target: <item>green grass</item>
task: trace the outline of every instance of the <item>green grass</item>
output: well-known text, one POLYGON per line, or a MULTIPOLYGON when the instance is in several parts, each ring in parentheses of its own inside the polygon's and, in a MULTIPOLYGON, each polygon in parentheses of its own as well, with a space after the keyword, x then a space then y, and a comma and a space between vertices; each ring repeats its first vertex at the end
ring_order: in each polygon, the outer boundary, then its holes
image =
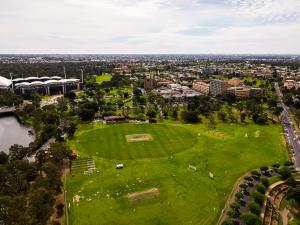
POLYGON ((159 125, 147 125, 124 124, 115 126, 87 125, 80 126, 74 139, 68 143, 75 149, 78 150, 81 157, 92 155, 99 173, 88 175, 77 174, 73 176, 68 176, 67 183, 68 190, 67 194, 70 204, 69 225, 81 225, 85 224, 94 225, 102 224, 107 225, 137 225, 141 224, 148 225, 162 224, 167 225, 171 224, 182 225, 192 224, 207 225, 215 224, 236 179, 248 171, 264 165, 270 165, 276 162, 284 162, 287 158, 287 152, 281 140, 281 127, 274 125, 263 126, 253 125, 219 124, 216 129, 211 129, 205 125, 185 125, 181 124, 159 125), (160 195, 153 199, 144 200, 138 203, 130 203, 125 197, 127 193, 145 190, 156 186, 160 191, 160 195), (150 142, 130 143, 138 146, 132 146, 122 140, 125 132, 132 133, 149 133, 153 136, 154 140, 150 142), (86 197, 77 205, 72 205, 72 197, 76 194, 86 197), (115 170, 116 163, 124 163, 125 168, 121 170, 115 170), (189 164, 197 166, 197 173, 188 169, 189 164), (208 172, 214 173, 214 180, 209 179, 208 172), (257 130, 261 131, 259 138, 255 135, 257 130), (146 148, 141 144, 149 144, 146 148), (163 149, 157 142, 162 143, 163 149), (248 138, 243 137, 248 133, 248 138), (171 142, 168 147, 168 139, 171 142))
POLYGON ((119 159, 125 159, 148 158, 163 156, 167 156, 184 150, 196 144, 197 139, 196 135, 192 133, 188 130, 181 127, 172 127, 167 125, 145 124, 138 125, 134 124, 123 124, 119 125, 113 125, 105 129, 101 129, 93 130, 82 135, 76 140, 75 144, 79 152, 83 152, 90 156, 99 156, 104 158, 119 159), (153 138, 153 141, 143 142, 127 142, 125 136, 133 134, 144 134, 142 133, 151 134, 153 138))
POLYGON ((300 215, 296 215, 292 222, 291 221, 290 225, 299 225, 300 223, 300 215))
POLYGON ((96 78, 96 82, 99 84, 101 84, 106 81, 110 81, 112 77, 112 75, 110 74, 104 74, 102 75, 97 75, 96 78))

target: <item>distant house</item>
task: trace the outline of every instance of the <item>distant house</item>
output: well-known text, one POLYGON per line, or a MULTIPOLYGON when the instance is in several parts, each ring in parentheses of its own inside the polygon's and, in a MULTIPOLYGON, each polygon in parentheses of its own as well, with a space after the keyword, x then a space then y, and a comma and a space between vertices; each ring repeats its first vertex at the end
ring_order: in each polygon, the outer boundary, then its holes
POLYGON ((286 89, 291 89, 296 87, 296 81, 292 80, 285 80, 284 85, 284 87, 288 88, 286 89))
POLYGON ((107 124, 124 123, 125 123, 129 121, 127 117, 123 116, 106 116, 108 117, 104 117, 104 122, 107 124))

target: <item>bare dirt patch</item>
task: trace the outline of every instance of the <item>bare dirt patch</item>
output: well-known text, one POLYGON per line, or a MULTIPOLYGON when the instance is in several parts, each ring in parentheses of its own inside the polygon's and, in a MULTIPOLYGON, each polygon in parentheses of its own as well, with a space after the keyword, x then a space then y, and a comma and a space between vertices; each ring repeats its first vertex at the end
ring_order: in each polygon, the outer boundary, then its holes
POLYGON ((220 131, 219 131, 213 130, 215 131, 210 131, 208 132, 209 134, 210 135, 217 138, 221 138, 226 139, 224 138, 229 138, 229 135, 227 133, 220 131))
POLYGON ((133 134, 129 135, 124 136, 126 137, 126 141, 129 142, 135 142, 148 141, 152 141, 153 139, 152 135, 150 134, 133 134))
POLYGON ((155 197, 159 195, 160 193, 158 188, 153 188, 140 192, 129 193, 127 196, 128 200, 132 202, 138 202, 144 199, 154 198, 155 197))

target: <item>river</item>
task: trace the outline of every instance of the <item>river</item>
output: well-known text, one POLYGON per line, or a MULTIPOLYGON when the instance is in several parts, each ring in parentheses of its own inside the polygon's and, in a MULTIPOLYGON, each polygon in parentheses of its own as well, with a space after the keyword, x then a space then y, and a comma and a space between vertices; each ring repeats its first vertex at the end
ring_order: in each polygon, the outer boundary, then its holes
POLYGON ((23 147, 28 147, 29 143, 33 141, 35 137, 29 133, 33 131, 31 127, 20 124, 18 120, 15 116, 11 115, 8 116, 4 116, 0 117, 0 151, 4 151, 4 152, 8 153, 10 146, 14 144, 19 144, 25 146, 23 147))

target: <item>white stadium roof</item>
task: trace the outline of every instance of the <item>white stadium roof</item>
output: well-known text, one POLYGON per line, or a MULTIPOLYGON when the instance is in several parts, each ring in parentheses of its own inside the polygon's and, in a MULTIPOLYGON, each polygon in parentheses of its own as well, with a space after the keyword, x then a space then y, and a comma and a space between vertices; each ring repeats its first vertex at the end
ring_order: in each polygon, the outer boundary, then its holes
POLYGON ((12 83, 12 81, 4 77, 0 76, 0 86, 5 87, 9 87, 12 83))
POLYGON ((38 81, 37 80, 61 80, 62 78, 63 77, 55 76, 51 77, 45 76, 41 77, 33 77, 19 78, 13 79, 13 82, 29 82, 34 80, 38 81))
POLYGON ((59 80, 51 79, 52 80, 42 81, 35 81, 31 82, 27 80, 26 82, 23 82, 15 84, 15 87, 18 88, 23 88, 38 87, 42 87, 54 85, 64 85, 78 83, 81 81, 78 79, 63 79, 59 80))

